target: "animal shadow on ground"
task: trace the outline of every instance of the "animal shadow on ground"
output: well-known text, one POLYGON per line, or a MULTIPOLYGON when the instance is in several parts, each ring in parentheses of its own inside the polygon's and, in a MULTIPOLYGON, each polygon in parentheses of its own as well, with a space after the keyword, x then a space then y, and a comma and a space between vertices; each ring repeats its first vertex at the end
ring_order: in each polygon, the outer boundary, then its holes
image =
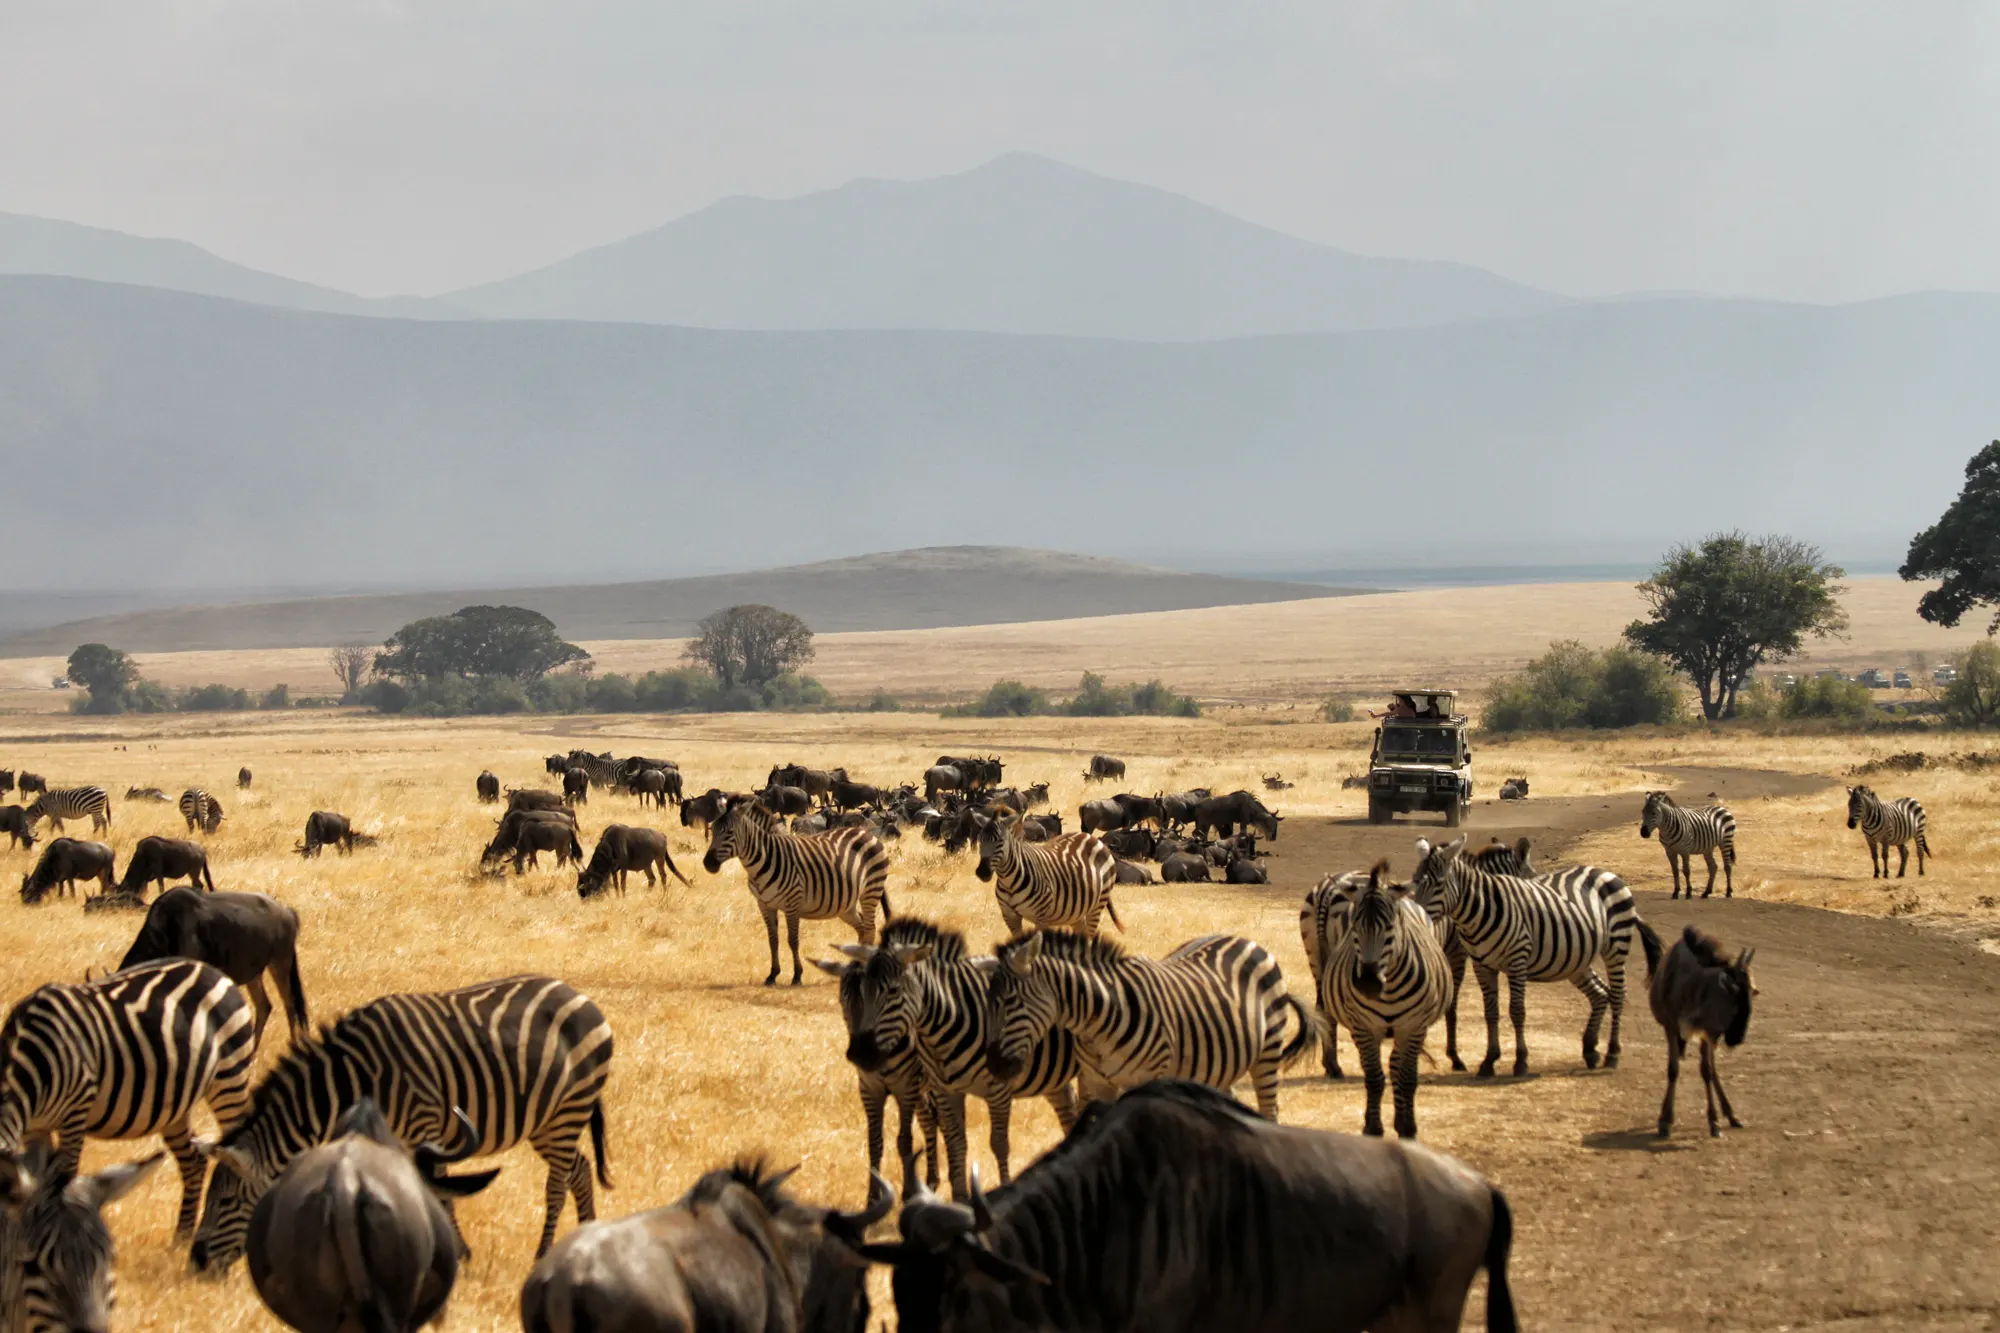
POLYGON ((1600 1131, 1584 1135, 1580 1141, 1583 1147, 1598 1151, 1640 1151, 1657 1154, 1688 1151, 1692 1150, 1691 1143, 1670 1139, 1660 1139, 1654 1127, 1640 1127, 1630 1129, 1600 1131))

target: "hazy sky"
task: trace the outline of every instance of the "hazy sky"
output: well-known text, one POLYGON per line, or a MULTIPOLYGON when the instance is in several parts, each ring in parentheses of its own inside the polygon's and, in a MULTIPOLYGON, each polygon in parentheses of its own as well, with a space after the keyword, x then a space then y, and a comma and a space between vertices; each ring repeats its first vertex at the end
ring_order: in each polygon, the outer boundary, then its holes
POLYGON ((728 0, 532 4, 476 0, 0 0, 0 208, 195 241, 239 262, 372 295, 438 291, 498 277, 652 226, 730 194, 794 195, 862 176, 914 177, 954 172, 1016 148, 1182 192, 1269 226, 1360 252, 1459 259, 1574 295, 1671 288, 1835 301, 1925 287, 2000 288, 2000 7, 1954 0, 1912 6, 1863 3, 1372 3, 1146 0, 728 0))

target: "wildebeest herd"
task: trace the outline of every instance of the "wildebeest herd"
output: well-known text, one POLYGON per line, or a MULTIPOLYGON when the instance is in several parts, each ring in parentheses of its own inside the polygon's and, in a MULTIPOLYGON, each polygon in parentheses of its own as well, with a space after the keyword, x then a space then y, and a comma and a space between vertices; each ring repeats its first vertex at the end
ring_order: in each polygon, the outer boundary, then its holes
MULTIPOLYGON (((597 792, 672 805, 706 839, 705 872, 738 860, 765 922, 774 985, 784 921, 795 985, 803 979, 800 922, 841 918, 856 935, 815 964, 834 977, 866 1128, 870 1205, 850 1214, 794 1198, 782 1172, 749 1160, 708 1173, 674 1205, 598 1224, 594 1191, 609 1187, 611 1024, 592 1001, 559 979, 532 976, 373 1000, 314 1032, 300 973, 298 916, 265 894, 218 893, 202 844, 150 836, 135 846, 122 878, 106 845, 57 837, 23 879, 23 903, 95 879, 87 906, 147 908, 117 973, 39 987, 12 1008, 0 1037, 0 1295, 35 1328, 106 1328, 113 1247, 98 1210, 135 1185, 161 1158, 78 1176, 85 1139, 163 1137, 182 1174, 179 1232, 197 1269, 223 1272, 241 1255, 272 1312, 296 1329, 414 1329, 441 1311, 465 1249, 449 1204, 493 1177, 452 1174, 451 1164, 529 1143, 549 1170, 542 1242, 520 1298, 523 1329, 865 1328, 867 1266, 889 1264, 902 1329, 1456 1328, 1474 1276, 1488 1273, 1487 1327, 1513 1329, 1508 1201, 1472 1170, 1413 1141, 1424 1035, 1441 1020, 1456 1069, 1458 985, 1469 960, 1483 996, 1488 1039, 1479 1074, 1497 1072, 1500 977, 1508 984, 1516 1076, 1527 1072, 1526 985, 1567 981, 1591 1002, 1581 1047, 1586 1066, 1618 1064, 1628 956, 1638 946, 1671 1057, 1659 1133, 1670 1133, 1679 1056, 1697 1038, 1712 1132, 1737 1123, 1714 1054, 1745 1039, 1754 994, 1750 951, 1734 955, 1692 927, 1664 948, 1619 875, 1590 866, 1538 871, 1529 845, 1419 844, 1408 883, 1385 864, 1326 876, 1306 897, 1300 923, 1314 994, 1295 997, 1270 951, 1242 936, 1201 936, 1153 957, 1105 937, 1119 884, 1198 879, 1260 885, 1283 818, 1247 790, 1126 793, 1083 803, 1067 832, 1044 783, 1009 787, 1000 758, 942 756, 913 783, 871 785, 842 769, 775 764, 760 789, 686 794, 675 762, 574 752, 545 762, 558 787, 508 789, 482 771, 472 795, 504 808, 478 858, 483 868, 575 865, 582 900, 625 889, 628 872, 687 883, 661 830, 609 823, 586 858, 578 811, 597 792), (941 923, 893 911, 890 846, 909 830, 974 863, 1009 936, 986 955, 941 923), (1362 1138, 1279 1124, 1278 1074, 1318 1048, 1333 1077, 1336 1027, 1348 1027, 1361 1057, 1366 1100, 1362 1138), (1008 1157, 1009 1106, 1019 1097, 1048 1099, 1067 1137, 1016 1177, 1008 1157), (293 1047, 254 1088, 253 1057, 272 1005, 265 982, 278 987, 293 1047), (985 1192, 966 1145, 966 1097, 986 1102, 999 1188, 985 1192), (898 1109, 900 1189, 880 1174, 889 1101, 898 1109), (188 1131, 194 1105, 207 1104, 223 1132, 209 1144, 188 1131), (869 1241, 902 1194, 895 1241, 869 1241), (565 1199, 584 1225, 556 1243, 565 1199), (1383 1139, 1382 1099, 1392 1090, 1394 1139, 1383 1139), (1257 1114, 1227 1095, 1247 1078, 1257 1114), (188 880, 146 905, 153 883, 188 880)), ((1641 829, 1666 847, 1677 891, 1689 855, 1734 869, 1733 817, 1648 793, 1641 829)), ((112 818, 102 788, 53 787, 0 824, 31 850, 42 818, 112 818)), ((1874 849, 1901 834, 1927 855, 1922 815, 1857 788, 1849 812, 1874 849)), ((335 811, 310 812, 300 853, 372 844, 335 811)), ((192 832, 215 835, 224 817, 213 797, 191 788, 179 804, 192 832)), ((1098 755, 1087 776, 1118 781, 1125 763, 1098 755)))

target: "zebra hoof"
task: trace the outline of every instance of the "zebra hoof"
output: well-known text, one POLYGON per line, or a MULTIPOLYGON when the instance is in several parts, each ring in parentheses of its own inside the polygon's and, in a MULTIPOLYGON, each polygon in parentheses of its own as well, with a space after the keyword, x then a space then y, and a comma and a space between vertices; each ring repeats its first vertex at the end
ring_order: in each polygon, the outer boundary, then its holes
POLYGON ((1382 1123, 1378 1120, 1371 1123, 1364 1120, 1363 1135, 1373 1137, 1384 1137, 1384 1131, 1382 1123))
POLYGON ((1518 1078, 1522 1078, 1527 1076, 1529 1071, 1528 1064, 1524 1061, 1519 1061, 1514 1066, 1512 1072, 1513 1077, 1518 1078))
POLYGON ((1344 1076, 1342 1071, 1337 1064, 1329 1064, 1324 1067, 1325 1077, 1330 1080, 1342 1080, 1344 1076))
POLYGON ((1657 1137, 1661 1139, 1667 1139, 1671 1137, 1671 1121, 1663 1119, 1659 1123, 1657 1129, 1657 1137))
POLYGON ((763 985, 767 987, 775 987, 778 974, 773 973, 764 980, 763 985))
POLYGON ((1399 1120, 1395 1126, 1397 1136, 1402 1139, 1414 1139, 1418 1137, 1416 1125, 1413 1120, 1406 1123, 1399 1120))
POLYGON ((1603 1067, 1607 1070, 1616 1069, 1619 1063, 1619 1054, 1616 1052, 1611 1052, 1606 1054, 1603 1061, 1603 1067))
POLYGON ((1454 1072, 1464 1072, 1467 1068, 1463 1061, 1455 1055, 1449 1057, 1450 1067, 1454 1072))
MULTIPOLYGON (((1597 1051, 1592 1048, 1585 1048, 1583 1052, 1583 1060, 1587 1069, 1596 1069, 1599 1064, 1599 1057, 1597 1051)), ((1516 1074, 1524 1072, 1518 1068, 1516 1074)))
POLYGON ((1495 1077, 1495 1064, 1489 1061, 1481 1065, 1475 1074, 1478 1079, 1490 1079, 1495 1077))

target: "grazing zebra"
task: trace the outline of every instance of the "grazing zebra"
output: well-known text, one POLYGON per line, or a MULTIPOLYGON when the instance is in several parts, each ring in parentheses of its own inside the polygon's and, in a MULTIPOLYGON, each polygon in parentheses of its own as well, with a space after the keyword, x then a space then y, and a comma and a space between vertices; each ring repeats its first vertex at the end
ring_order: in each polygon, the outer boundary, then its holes
MULTIPOLYGON (((1032 1049, 1023 1072, 1011 1080, 996 1079, 986 1066, 985 1052, 988 1045, 987 974, 993 960, 972 958, 962 934, 907 915, 884 926, 880 948, 843 944, 842 950, 863 965, 860 987, 881 1013, 873 1045, 878 1058, 892 1052, 899 1037, 913 1043, 926 1087, 935 1098, 937 1119, 944 1131, 951 1187, 958 1198, 967 1194, 965 1101, 969 1094, 987 1102, 991 1148, 1003 1183, 1010 1179, 1011 1106, 1016 1097, 1046 1097, 1066 1134, 1076 1119, 1077 1107, 1072 1085, 1079 1071, 1074 1039, 1068 1031, 1055 1027, 1032 1049), (892 1018, 899 1030, 884 1030, 892 1018)), ((866 1055, 868 1043, 856 1043, 866 1055)))
POLYGON ((36 1333, 107 1329, 115 1306, 114 1243, 100 1211, 144 1181, 165 1157, 160 1153, 79 1178, 56 1168, 46 1143, 37 1143, 21 1154, 0 1154, 0 1328, 36 1333))
POLYGON ((1587 997, 1592 1009, 1583 1035, 1583 1060, 1590 1069, 1598 1064, 1597 1037, 1607 1006, 1612 1016, 1604 1066, 1615 1067, 1619 1059, 1626 965, 1634 932, 1640 937, 1650 976, 1662 949, 1655 931, 1639 918, 1630 890, 1618 875, 1589 866, 1528 878, 1514 849, 1498 845, 1464 857, 1462 838, 1436 847, 1418 839, 1419 862, 1411 885, 1420 894, 1435 895, 1471 959, 1484 999, 1488 1044, 1478 1077, 1492 1077, 1500 1056, 1498 974, 1505 973, 1509 984, 1509 1011, 1515 1034, 1515 1076, 1528 1073, 1525 1033, 1526 986, 1530 982, 1568 981, 1587 997), (1602 958, 1608 984, 1592 968, 1602 958))
POLYGON ((927 1085, 909 1027, 905 999, 886 982, 870 979, 868 972, 892 965, 893 959, 866 946, 841 946, 852 955, 845 963, 814 958, 813 963, 839 982, 841 1011, 849 1039, 844 1058, 856 1069, 858 1093, 866 1122, 870 1176, 878 1172, 885 1146, 884 1117, 888 1098, 895 1097, 899 1115, 897 1146, 903 1169, 903 1194, 915 1192, 917 1151, 912 1130, 913 1122, 922 1126, 927 1181, 934 1189, 938 1183, 936 1102, 927 1085))
POLYGON ((1023 816, 1003 808, 978 828, 979 859, 975 872, 980 881, 992 882, 1003 919, 1010 933, 1020 933, 1024 920, 1045 928, 1079 928, 1090 935, 1098 934, 1101 917, 1108 912, 1113 925, 1124 931, 1110 896, 1117 882, 1116 857, 1095 832, 1058 835, 1035 845, 1023 837, 1023 816))
POLYGON ((1416 1137, 1414 1106, 1420 1060, 1427 1031, 1448 1009, 1456 996, 1442 938, 1445 930, 1412 896, 1408 886, 1390 882, 1387 861, 1381 861, 1365 877, 1343 876, 1342 892, 1349 904, 1345 931, 1323 960, 1318 988, 1325 1013, 1350 1027, 1361 1059, 1366 1092, 1363 1134, 1382 1136, 1381 1102, 1385 1084, 1380 1057, 1381 1041, 1393 1038, 1394 1122, 1398 1137, 1416 1137))
POLYGON ((607 755, 597 755, 581 750, 573 750, 566 758, 567 769, 582 769, 590 785, 598 787, 615 787, 619 784, 620 763, 607 755))
POLYGON ((1916 844, 1919 876, 1925 875, 1925 862, 1930 853, 1927 841, 1927 817, 1921 804, 1914 797, 1883 801, 1866 785, 1848 788, 1848 829, 1861 828, 1870 852, 1872 877, 1888 878, 1888 852, 1892 846, 1899 852, 1900 859, 1896 878, 1905 877, 1909 859, 1909 843, 1916 844))
POLYGON ((1056 1027, 1072 1031, 1088 1085, 1107 1085, 1121 1091, 1156 1078, 1186 1078, 1225 1092, 1247 1074, 1253 1082, 1260 1115, 1277 1120, 1279 1072, 1307 1054, 1318 1036, 1315 1015, 1286 991, 1278 963, 1261 945, 1241 937, 1214 935, 1188 941, 1162 960, 1127 955, 1121 947, 1099 937, 1059 930, 1029 932, 1000 945, 989 975, 987 1061, 992 1074, 1006 1082, 1022 1077, 1034 1048, 1056 1027), (1287 1012, 1295 1015, 1297 1031, 1286 1038, 1287 1012))
POLYGON ((178 801, 178 810, 186 822, 188 831, 192 833, 198 829, 206 834, 213 835, 219 827, 225 813, 220 802, 204 790, 197 788, 190 788, 183 792, 178 801))
POLYGON ((161 1134, 181 1170, 183 1189, 176 1237, 185 1237, 195 1226, 205 1164, 190 1132, 189 1119, 197 1101, 205 1101, 224 1130, 246 1114, 255 1048, 255 1020, 250 1003, 226 974, 203 963, 173 957, 79 985, 51 982, 16 1004, 0 1033, 0 1151, 17 1152, 28 1137, 57 1137, 59 1170, 75 1173, 86 1138, 133 1139, 161 1134))
POLYGON ((275 1178, 298 1154, 329 1141, 342 1114, 365 1096, 377 1102, 397 1136, 407 1143, 455 1142, 462 1130, 453 1123, 461 1113, 479 1139, 472 1154, 494 1154, 528 1141, 548 1165, 545 1220, 536 1257, 548 1252, 567 1193, 574 1196, 580 1223, 595 1215, 591 1171, 579 1148, 587 1124, 595 1142, 596 1182, 610 1189, 602 1097, 613 1053, 612 1030, 593 1001, 564 982, 543 976, 518 976, 446 992, 390 995, 361 1005, 286 1054, 256 1089, 250 1112, 214 1145, 216 1168, 191 1256, 197 1270, 223 1271, 242 1254, 251 1211, 275 1178))
POLYGON ((740 859, 766 925, 772 967, 763 984, 774 985, 779 974, 778 917, 784 913, 793 965, 792 985, 803 984, 799 947, 800 920, 839 918, 855 928, 861 944, 874 944, 876 907, 887 917, 892 911, 886 892, 889 857, 881 840, 866 827, 849 827, 802 836, 784 828, 760 802, 748 798, 734 799, 710 826, 704 870, 715 875, 731 857, 740 859))
POLYGON ((64 832, 64 821, 89 815, 94 833, 108 830, 112 822, 108 794, 100 787, 88 787, 43 790, 25 812, 30 828, 42 818, 48 818, 57 834, 64 832))
POLYGON ((1646 794, 1639 835, 1648 838, 1657 828, 1659 841, 1668 858, 1673 881, 1671 898, 1680 896, 1684 880, 1687 898, 1693 898, 1690 855, 1702 855, 1707 865, 1708 879, 1703 898, 1711 897, 1717 870, 1716 852, 1720 851, 1727 897, 1733 897, 1733 881, 1735 818, 1723 805, 1680 808, 1665 791, 1653 791, 1646 794))

